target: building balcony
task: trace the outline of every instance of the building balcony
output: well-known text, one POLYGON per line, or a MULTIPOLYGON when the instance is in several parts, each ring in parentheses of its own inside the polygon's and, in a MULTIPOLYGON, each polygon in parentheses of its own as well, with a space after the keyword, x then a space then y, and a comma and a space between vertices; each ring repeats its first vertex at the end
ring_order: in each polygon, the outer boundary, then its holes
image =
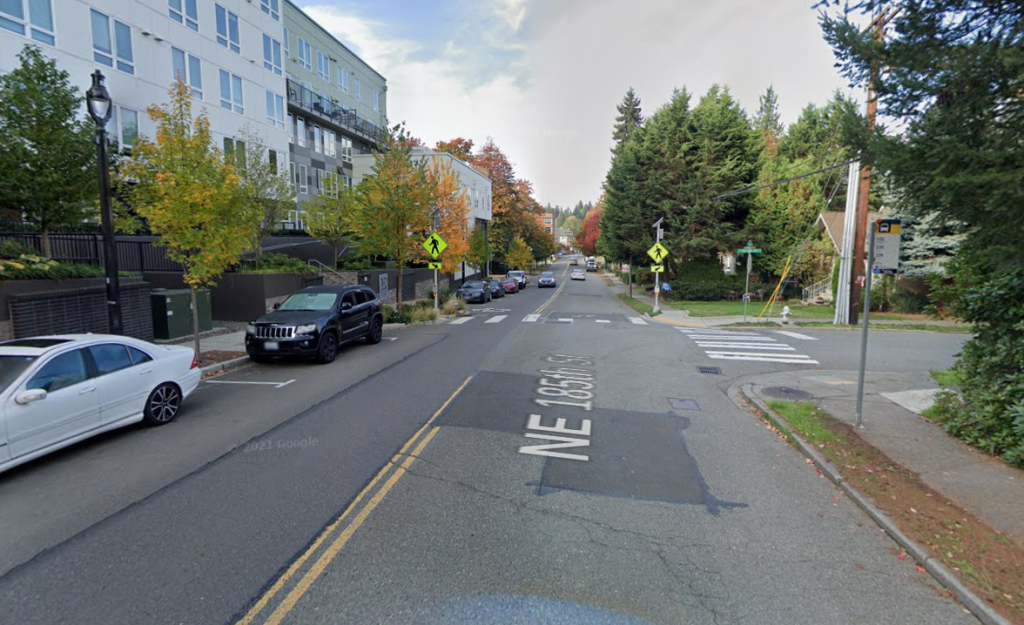
POLYGON ((359 116, 358 111, 345 106, 330 98, 323 97, 301 84, 287 78, 287 88, 289 105, 306 111, 323 121, 353 135, 375 144, 380 142, 383 137, 383 128, 359 116))

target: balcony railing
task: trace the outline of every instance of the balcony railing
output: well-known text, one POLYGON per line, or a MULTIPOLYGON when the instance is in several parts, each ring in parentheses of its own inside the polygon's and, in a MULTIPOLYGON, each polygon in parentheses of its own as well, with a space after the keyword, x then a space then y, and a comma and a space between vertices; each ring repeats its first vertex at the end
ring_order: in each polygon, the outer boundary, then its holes
POLYGON ((288 101, 317 114, 372 141, 379 142, 383 136, 383 131, 381 127, 359 116, 357 111, 341 104, 334 100, 316 93, 307 87, 288 78, 287 83, 288 101))

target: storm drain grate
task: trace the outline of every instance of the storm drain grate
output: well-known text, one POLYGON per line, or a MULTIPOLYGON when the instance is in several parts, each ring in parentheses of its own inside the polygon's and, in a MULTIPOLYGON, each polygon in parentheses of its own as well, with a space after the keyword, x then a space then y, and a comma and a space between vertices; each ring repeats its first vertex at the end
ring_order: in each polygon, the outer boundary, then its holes
POLYGON ((701 374, 718 375, 722 374, 720 367, 714 366, 698 366, 698 369, 701 374))

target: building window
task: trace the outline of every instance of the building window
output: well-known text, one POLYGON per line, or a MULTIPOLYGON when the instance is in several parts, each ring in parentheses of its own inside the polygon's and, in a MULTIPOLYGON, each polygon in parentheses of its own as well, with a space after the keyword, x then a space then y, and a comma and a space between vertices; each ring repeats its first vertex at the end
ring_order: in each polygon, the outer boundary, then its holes
POLYGON ((379 113, 381 109, 380 98, 380 92, 374 90, 372 99, 373 103, 373 110, 379 113))
POLYGON ((280 76, 283 74, 282 63, 282 50, 280 42, 272 38, 268 34, 263 34, 263 44, 264 68, 280 76))
POLYGON ((169 12, 169 16, 175 21, 182 24, 195 31, 199 30, 198 23, 197 0, 168 0, 169 12))
POLYGON ((348 138, 342 137, 341 140, 341 161, 352 163, 352 140, 348 138))
POLYGON ((338 197, 339 185, 339 181, 340 177, 339 174, 332 172, 325 172, 323 179, 323 192, 332 197, 338 197))
POLYGON ((34 40, 55 47, 55 33, 51 0, 0 0, 0 28, 25 36, 29 36, 34 40))
POLYGON ((220 76, 220 103, 223 108, 240 114, 244 114, 242 83, 241 77, 221 69, 219 70, 220 76))
POLYGON ((278 174, 279 162, 281 162, 281 157, 278 156, 279 152, 270 148, 268 151, 268 163, 270 167, 271 172, 274 176, 278 174))
POLYGON ((339 67, 338 74, 338 83, 343 92, 348 93, 348 73, 347 69, 343 67, 339 67))
POLYGON ((236 53, 240 53, 240 44, 238 16, 219 5, 215 5, 216 11, 216 20, 217 42, 220 45, 227 48, 236 53))
POLYGON ((281 129, 285 129, 285 116, 284 97, 268 90, 266 93, 267 111, 267 119, 270 124, 275 127, 281 129))
POLYGON ((244 170, 247 164, 246 155, 246 147, 244 141, 236 140, 231 138, 225 137, 224 142, 224 152, 225 160, 233 160, 238 168, 244 170))
POLYGON ((321 79, 329 82, 331 74, 330 71, 330 60, 326 55, 319 51, 317 53, 317 60, 318 74, 321 79))
POLYGON ((294 116, 290 112, 287 116, 287 122, 288 126, 287 129, 289 133, 289 143, 294 143, 295 123, 294 116))
POLYGON ((326 129, 324 132, 324 151, 325 155, 335 157, 337 156, 336 134, 332 131, 326 129))
POLYGON ((263 12, 271 16, 275 21, 279 20, 280 15, 279 8, 279 0, 261 0, 261 8, 263 12))
POLYGON ((354 84, 354 96, 357 101, 361 101, 361 85, 359 79, 355 79, 354 84))
POLYGON ((95 61, 111 68, 115 67, 115 57, 117 69, 128 74, 134 74, 134 66, 131 29, 127 24, 117 20, 112 20, 106 15, 95 10, 91 10, 91 20, 94 56, 95 61))
POLYGON ((317 168, 315 171, 315 188, 314 190, 315 194, 323 194, 324 190, 324 170, 317 168))
POLYGON ((180 80, 191 87, 192 91, 192 95, 198 99, 203 100, 201 68, 201 63, 199 58, 187 53, 180 49, 172 47, 172 64, 174 76, 176 80, 180 80))
POLYGON ((322 152, 322 136, 321 127, 317 125, 313 125, 313 150, 316 152, 322 152))
POLYGON ((304 194, 308 192, 308 179, 307 177, 308 173, 307 166, 303 164, 299 165, 298 186, 298 191, 304 194))
POLYGON ((311 48, 310 44, 306 42, 301 37, 297 39, 298 64, 302 67, 309 71, 312 71, 311 48))
POLYGON ((138 137, 138 112, 134 110, 114 105, 111 108, 111 115, 106 126, 109 141, 115 144, 121 149, 130 149, 138 137))
POLYGON ((289 32, 287 27, 283 27, 283 37, 284 57, 287 59, 290 55, 289 32))
POLYGON ((305 119, 301 117, 296 117, 296 134, 298 146, 302 147, 306 147, 307 143, 306 126, 305 119))
POLYGON ((289 177, 291 188, 295 189, 297 185, 297 180, 296 167, 294 162, 289 162, 289 177))

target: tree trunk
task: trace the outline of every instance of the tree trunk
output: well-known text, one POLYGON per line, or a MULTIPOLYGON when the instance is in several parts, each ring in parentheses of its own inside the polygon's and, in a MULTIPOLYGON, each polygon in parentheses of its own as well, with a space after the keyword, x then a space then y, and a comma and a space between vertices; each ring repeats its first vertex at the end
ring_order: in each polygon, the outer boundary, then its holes
POLYGON ((396 310, 401 313, 402 310, 402 292, 404 267, 400 264, 396 264, 397 268, 396 293, 396 310))
POLYGON ((257 243, 256 252, 255 265, 257 270, 260 269, 260 263, 262 252, 262 237, 257 243))
POLYGON ((41 231, 41 242, 42 254, 45 258, 50 259, 52 258, 52 253, 51 242, 48 229, 44 227, 41 231))
POLYGON ((195 286, 190 286, 190 291, 194 339, 194 348, 197 361, 201 358, 200 344, 199 316, 198 312, 197 291, 195 286))
POLYGON ((333 259, 332 269, 337 270, 338 266, 339 247, 336 243, 333 247, 333 259))
POLYGON ((629 296, 631 299, 633 296, 633 282, 632 278, 633 272, 633 257, 634 256, 630 255, 629 260, 628 286, 629 296))

